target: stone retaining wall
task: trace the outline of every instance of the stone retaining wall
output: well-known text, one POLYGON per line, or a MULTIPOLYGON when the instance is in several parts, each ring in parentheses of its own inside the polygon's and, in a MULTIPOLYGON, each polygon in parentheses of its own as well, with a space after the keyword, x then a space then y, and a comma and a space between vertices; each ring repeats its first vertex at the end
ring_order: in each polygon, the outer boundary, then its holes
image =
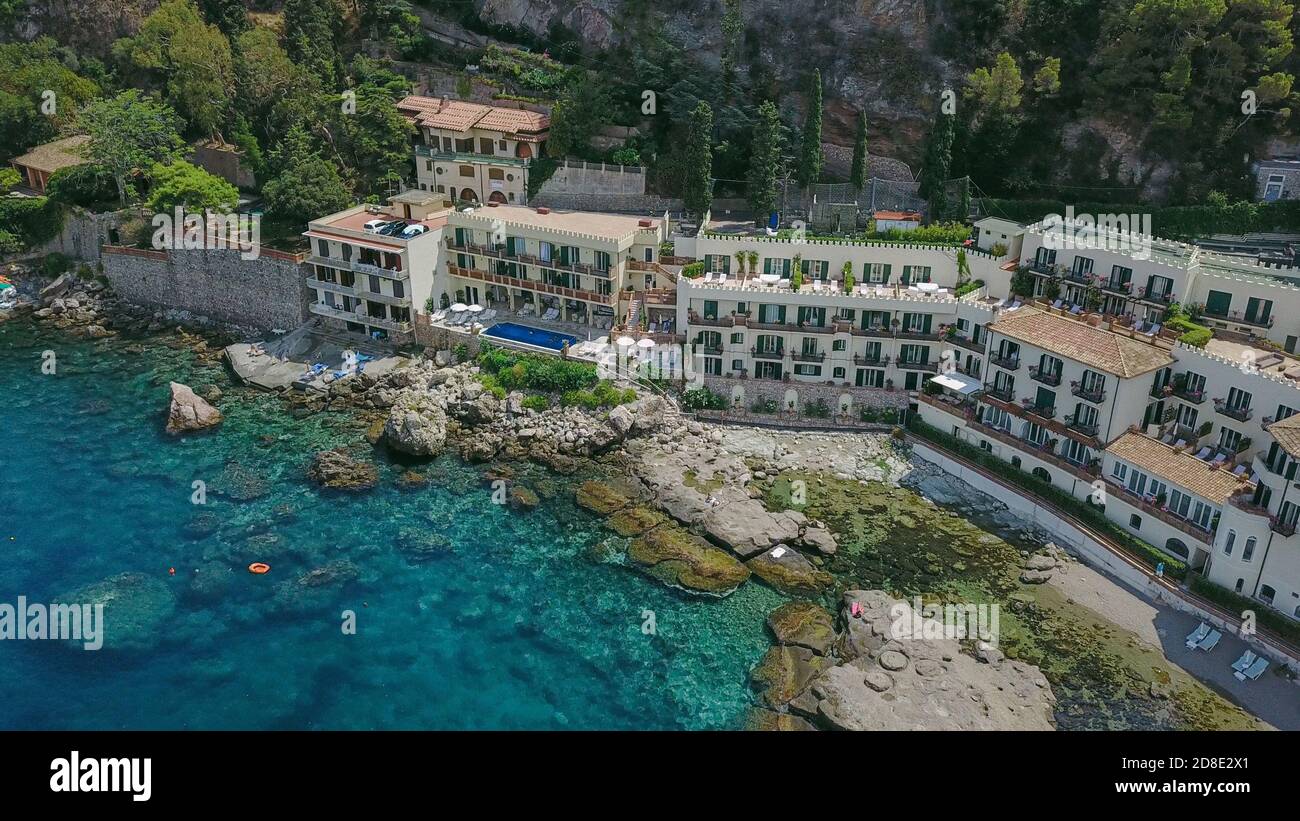
POLYGON ((266 330, 274 328, 290 330, 301 324, 307 317, 304 272, 300 257, 266 249, 255 259, 243 259, 239 250, 188 250, 156 251, 105 245, 102 260, 104 272, 115 290, 125 301, 148 307, 183 310, 223 322, 266 330))
POLYGON ((847 407, 847 418, 859 421, 861 409, 869 407, 879 410, 892 409, 900 411, 899 425, 903 422, 910 401, 907 392, 801 382, 779 382, 768 380, 705 376, 703 380, 706 388, 715 394, 727 397, 732 404, 740 397, 740 409, 747 411, 758 401, 774 401, 781 410, 783 417, 799 421, 800 417, 789 413, 787 408, 790 401, 795 402, 795 411, 799 413, 819 400, 824 400, 833 415, 828 419, 807 416, 808 421, 829 421, 840 415, 847 407))

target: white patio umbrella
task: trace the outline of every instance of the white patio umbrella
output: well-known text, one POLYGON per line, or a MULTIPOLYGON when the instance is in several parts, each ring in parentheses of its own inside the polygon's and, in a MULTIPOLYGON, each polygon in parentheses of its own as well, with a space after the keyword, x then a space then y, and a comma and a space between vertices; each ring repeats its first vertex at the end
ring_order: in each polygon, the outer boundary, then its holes
POLYGON ((647 338, 642 338, 636 343, 638 347, 645 348, 651 348, 655 347, 656 343, 653 339, 647 338))
POLYGON ((628 336, 621 336, 616 340, 616 344, 621 347, 628 347, 636 344, 636 340, 628 336))
POLYGON ((476 314, 483 311, 484 307, 478 304, 469 305, 466 309, 471 313, 476 314))
POLYGON ((453 312, 463 312, 467 310, 467 306, 463 303, 457 303, 451 305, 450 310, 453 312))

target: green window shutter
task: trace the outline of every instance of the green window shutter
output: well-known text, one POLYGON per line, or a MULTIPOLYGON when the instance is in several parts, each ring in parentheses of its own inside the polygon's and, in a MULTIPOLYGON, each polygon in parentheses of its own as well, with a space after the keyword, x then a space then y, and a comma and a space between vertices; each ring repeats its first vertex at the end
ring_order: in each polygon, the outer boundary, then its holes
POLYGON ((771 274, 771 268, 772 258, 764 258, 764 266, 763 270, 764 274, 771 274))
POLYGON ((780 305, 777 312, 778 320, 777 318, 778 323, 783 324, 786 322, 786 305, 780 305))
POLYGON ((883 269, 883 273, 882 284, 886 284, 890 281, 892 265, 890 264, 884 264, 883 269))

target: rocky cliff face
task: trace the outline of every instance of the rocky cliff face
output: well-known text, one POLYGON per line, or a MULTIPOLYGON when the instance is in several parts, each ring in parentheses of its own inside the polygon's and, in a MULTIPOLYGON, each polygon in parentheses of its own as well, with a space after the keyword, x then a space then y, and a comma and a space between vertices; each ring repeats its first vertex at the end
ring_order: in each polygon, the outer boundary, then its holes
POLYGON ((162 0, 29 0, 25 10, 20 13, 15 30, 21 39, 28 40, 40 36, 50 36, 80 53, 104 57, 116 38, 135 33, 144 19, 161 5, 162 0))

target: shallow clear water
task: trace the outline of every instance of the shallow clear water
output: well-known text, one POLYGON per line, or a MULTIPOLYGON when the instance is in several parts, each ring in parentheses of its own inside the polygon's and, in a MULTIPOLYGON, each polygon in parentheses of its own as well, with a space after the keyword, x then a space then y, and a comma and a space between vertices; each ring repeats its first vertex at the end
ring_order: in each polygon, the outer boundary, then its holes
POLYGON ((692 598, 619 566, 593 564, 584 549, 607 534, 570 502, 571 479, 550 478, 559 492, 531 514, 493 505, 478 470, 447 458, 421 469, 435 481, 427 488, 404 491, 393 481, 404 468, 381 460, 381 485, 362 495, 323 494, 305 480, 304 469, 315 449, 363 442, 355 423, 336 413, 292 421, 276 399, 233 389, 220 368, 195 364, 193 353, 148 342, 134 354, 125 341, 75 341, 16 321, 0 325, 0 602, 68 600, 64 594, 127 571, 142 574, 174 596, 175 608, 137 649, 86 651, 51 641, 0 641, 0 728, 724 728, 740 726, 750 700, 746 674, 768 646, 762 619, 781 599, 754 583, 723 600, 692 598), (161 432, 170 379, 223 387, 226 421, 216 431, 174 440, 161 432), (400 545, 429 532, 447 536, 451 550, 429 561, 413 561, 400 545), (298 583, 305 572, 324 566, 347 569, 350 579, 314 587, 298 583), (57 375, 41 374, 41 352, 57 352, 57 375), (209 487, 205 506, 190 502, 195 479, 209 487), (244 568, 258 559, 273 565, 270 574, 254 577, 244 568), (642 634, 644 610, 655 611, 657 635, 642 634), (344 610, 356 612, 357 635, 342 632, 344 610))

